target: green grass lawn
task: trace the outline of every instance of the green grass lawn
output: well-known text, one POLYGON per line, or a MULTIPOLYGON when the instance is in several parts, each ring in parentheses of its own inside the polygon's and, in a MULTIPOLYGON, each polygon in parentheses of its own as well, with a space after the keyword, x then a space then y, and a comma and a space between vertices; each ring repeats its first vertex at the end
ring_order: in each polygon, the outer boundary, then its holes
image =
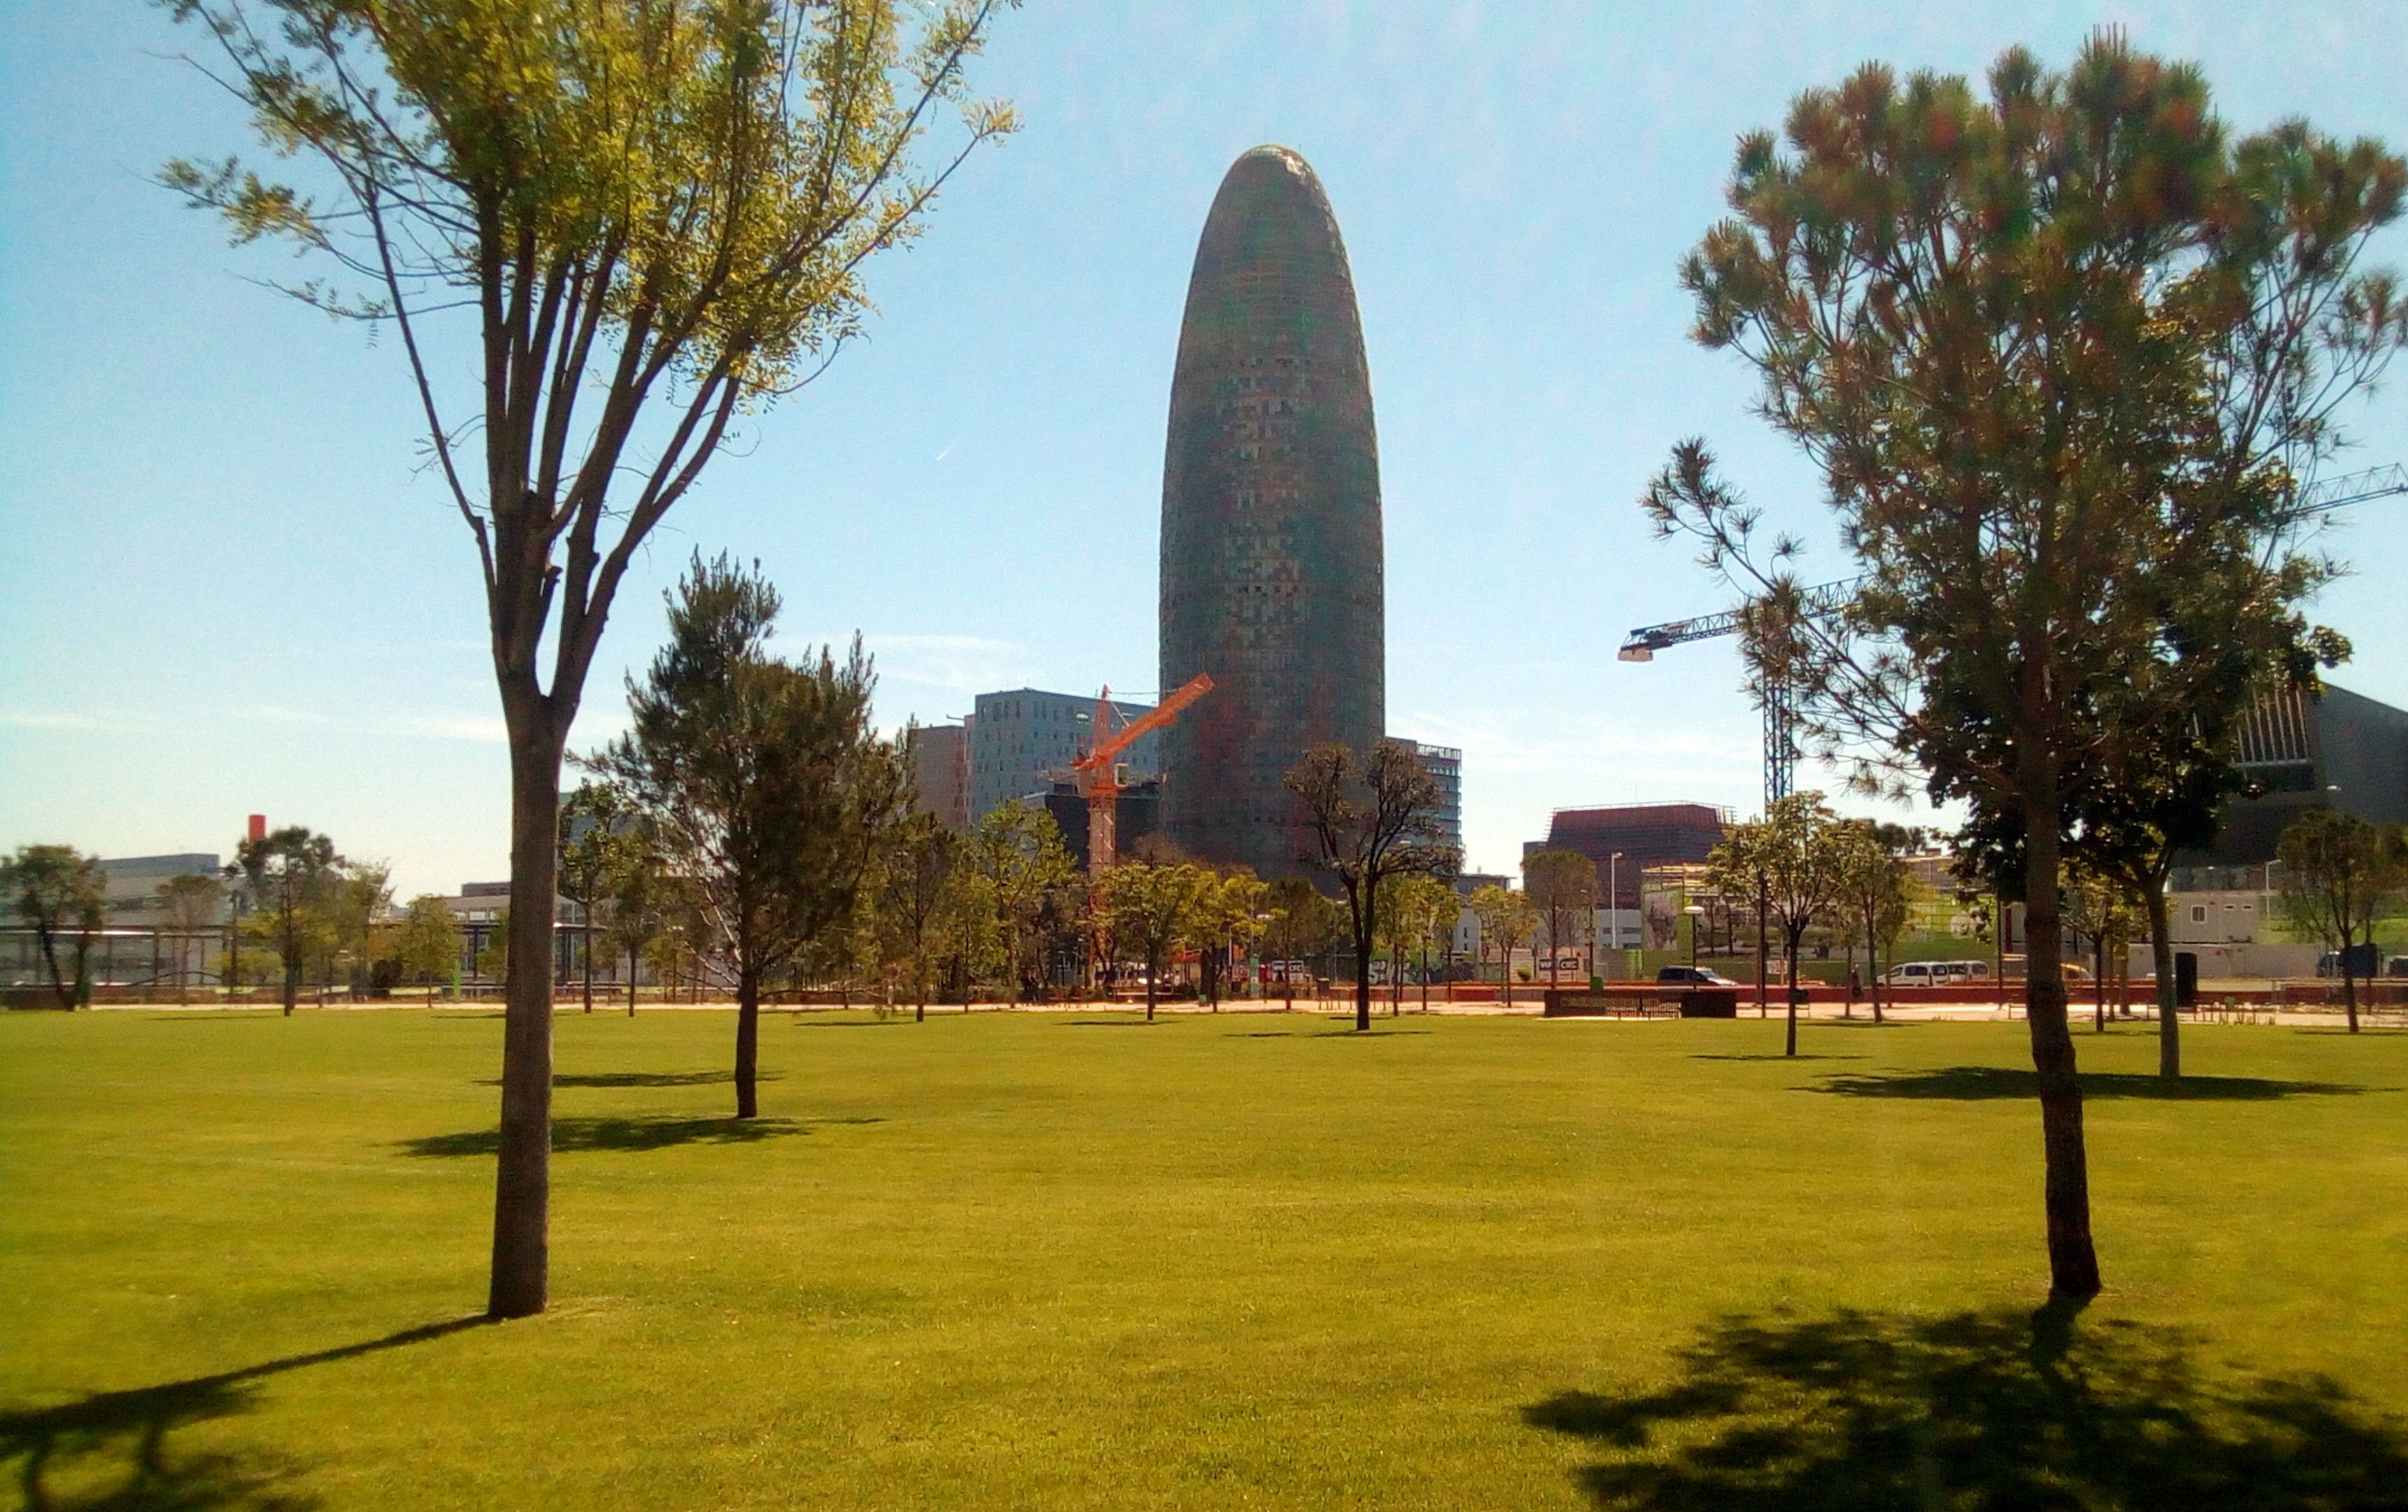
POLYGON ((2159 1096, 2152 1029, 2082 1036, 2098 1237, 2110 1291, 2076 1318, 2042 1312, 2039 1136, 2021 1024, 1806 1026, 1807 1058, 1779 1058, 1781 1023, 1401 1018, 1360 1038, 1318 1016, 1064 1015, 774 1018, 763 1027, 764 1120, 728 1122, 731 1017, 712 1012, 561 1017, 550 1314, 496 1327, 464 1323, 482 1303, 500 1023, 491 1015, 16 1014, 0 1021, 0 1470, 33 1507, 1907 1506, 2346 1507, 2408 1505, 2408 1036, 2234 1027, 2187 1030, 2185 1096, 2159 1096))

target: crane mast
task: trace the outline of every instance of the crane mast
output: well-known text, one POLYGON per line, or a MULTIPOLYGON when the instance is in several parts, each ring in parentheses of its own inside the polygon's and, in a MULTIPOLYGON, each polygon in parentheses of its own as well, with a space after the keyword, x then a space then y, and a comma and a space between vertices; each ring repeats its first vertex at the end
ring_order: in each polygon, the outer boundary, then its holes
POLYGON ((1116 806, 1123 788, 1118 779, 1117 757, 1139 739, 1175 721, 1178 714, 1215 686, 1208 674, 1199 674, 1152 709, 1115 731, 1111 727, 1112 712, 1108 685, 1100 691, 1094 720, 1095 739, 1090 750, 1074 758, 1069 766, 1081 777, 1088 804, 1088 866, 1092 876, 1110 869, 1116 862, 1116 806))

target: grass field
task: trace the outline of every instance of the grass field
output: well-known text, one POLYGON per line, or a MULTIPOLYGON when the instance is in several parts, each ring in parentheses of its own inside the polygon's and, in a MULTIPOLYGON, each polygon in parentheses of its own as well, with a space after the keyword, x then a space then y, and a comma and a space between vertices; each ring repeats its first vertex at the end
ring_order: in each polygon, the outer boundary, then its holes
POLYGON ((2110 1291, 2078 1318, 2042 1311, 2038 1134, 2021 1025, 1809 1026, 1806 1059, 1782 1060, 1779 1022, 1610 1023, 1403 1017, 1360 1038, 1313 1015, 992 1015, 914 1023, 815 1014, 764 1025, 765 1120, 728 1122, 731 1018, 712 1012, 561 1017, 551 1313, 480 1326, 500 1024, 493 1015, 409 1013, 11 1015, 0 1022, 0 1467, 32 1507, 2035 1506, 2328 1508, 2408 1505, 2408 1036, 2203 1026, 2187 1032, 2183 1095, 2160 1096, 2149 1029, 2083 1037, 2098 1233, 2110 1291))

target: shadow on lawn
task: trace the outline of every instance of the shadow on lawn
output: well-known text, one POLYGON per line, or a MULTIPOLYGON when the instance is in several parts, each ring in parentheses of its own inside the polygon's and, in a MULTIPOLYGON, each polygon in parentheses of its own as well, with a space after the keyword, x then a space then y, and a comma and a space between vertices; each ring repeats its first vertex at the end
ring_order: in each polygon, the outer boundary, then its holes
POLYGON ((1702 1060, 1745 1062, 1759 1061, 1865 1059, 1867 1056, 1856 1054, 1834 1055, 1803 1053, 1794 1056, 1775 1052, 1750 1054, 1694 1054, 1689 1058, 1702 1060))
POLYGON ((252 1383, 281 1373, 413 1345, 481 1325, 488 1320, 479 1317, 404 1330, 380 1339, 291 1357, 209 1376, 127 1390, 99 1393, 49 1408, 0 1412, 0 1463, 11 1471, 30 1512, 199 1512, 203 1509, 252 1512, 296 1512, 318 1504, 283 1489, 298 1466, 269 1456, 209 1451, 179 1452, 170 1436, 179 1430, 250 1409, 252 1383))
MULTIPOLYGON (((690 1073, 644 1073, 640 1072, 555 1074, 552 1081, 555 1087, 568 1087, 611 1088, 682 1087, 733 1083, 733 1071, 720 1070, 690 1073)), ((760 1081, 778 1080, 781 1073, 763 1071, 755 1078, 760 1081)), ((479 1086, 500 1087, 500 1078, 476 1078, 479 1086)))
MULTIPOLYGON (((1920 1071, 1832 1076, 1816 1091, 1856 1097, 1974 1101, 2037 1098, 2037 1074, 2027 1069, 1963 1066, 1920 1071)), ((2380 1089, 2354 1085, 2226 1076, 2190 1076, 2165 1078, 2151 1074, 2084 1073, 2079 1077, 2086 1099, 2135 1099, 2174 1101, 2268 1101, 2300 1095, 2358 1095, 2380 1089)))
MULTIPOLYGON (((647 1151, 695 1144, 731 1145, 757 1143, 775 1138, 810 1132, 810 1126, 783 1118, 594 1116, 554 1118, 552 1126, 553 1151, 647 1151)), ((475 1130, 400 1141, 397 1147, 410 1156, 425 1158, 492 1156, 498 1150, 498 1130, 475 1130)), ((819 1120, 829 1123, 864 1124, 884 1121, 874 1116, 819 1120)))
POLYGON ((2072 1312, 2047 1307, 2036 1316, 1966 1313, 1936 1319, 1847 1311, 1818 1320, 1733 1318, 1713 1327, 1677 1357, 1682 1377, 1662 1390, 1619 1398, 1570 1390, 1522 1410, 1528 1424, 1593 1443, 1610 1458, 1575 1472, 1596 1505, 1608 1509, 1859 1509, 1935 1507, 2123 1508, 2129 1512, 2279 1512, 2408 1505, 2408 1442, 2398 1425, 2323 1376, 2252 1376, 2202 1371, 2184 1339, 2120 1321, 2075 1329, 2072 1312))

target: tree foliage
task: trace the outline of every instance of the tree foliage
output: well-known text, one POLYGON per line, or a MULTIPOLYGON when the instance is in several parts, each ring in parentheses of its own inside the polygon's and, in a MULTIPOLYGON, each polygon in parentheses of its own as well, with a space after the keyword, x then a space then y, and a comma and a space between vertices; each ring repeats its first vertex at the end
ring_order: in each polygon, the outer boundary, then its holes
POLYGON ((1602 888, 1594 861, 1580 852, 1565 849, 1535 851, 1523 859, 1524 891, 1542 920, 1548 949, 1548 986, 1556 986, 1558 955, 1566 945, 1577 943, 1590 932, 1602 888))
POLYGON ((1851 865, 1859 859, 1852 828, 1839 820, 1817 792, 1791 794, 1771 802, 1759 819, 1733 825, 1709 857, 1709 886, 1727 896, 1754 895, 1783 929, 1787 978, 1785 1055, 1797 1055, 1799 946, 1808 928, 1838 906, 1848 892, 1851 865))
POLYGON ((52 989, 62 1008, 75 1007, 85 982, 91 943, 107 921, 107 872, 98 857, 85 857, 70 845, 33 844, 20 846, 12 859, 0 862, 0 895, 17 917, 32 927, 52 989), (56 949, 62 934, 73 940, 73 978, 63 976, 56 949))
POLYGON ((871 669, 857 642, 842 666, 824 648, 815 662, 794 666, 767 650, 781 602, 773 587, 724 554, 712 562, 695 556, 669 605, 669 638, 641 683, 628 681, 632 730, 590 761, 638 810, 678 874, 695 888, 713 942, 735 979, 738 1009, 735 1075, 738 1118, 756 1116, 757 1019, 762 989, 773 972, 852 921, 856 902, 887 833, 909 806, 907 767, 899 752, 879 738, 870 721, 871 669))
POLYGON ((2293 607, 2330 569, 2286 544, 2300 523, 2297 484, 2339 445, 2336 409, 2383 367, 2408 330, 2390 274, 2358 266, 2370 237, 2399 215, 2408 167, 2374 141, 2336 142, 2294 121, 2237 141, 2226 133, 2197 71, 2158 62, 2101 33, 2062 75, 2013 50, 1991 68, 1986 98, 1961 78, 1866 65, 1838 88, 1807 91, 1793 103, 1783 146, 1767 131, 1742 138, 1729 189, 1733 211, 1684 264, 1703 344, 1739 353, 1762 376, 1760 410, 1814 461, 1864 582, 1842 612, 1812 613, 1794 570, 1801 548, 1723 484, 1702 442, 1684 442, 1644 502, 1661 530, 1689 535, 1750 600, 1742 618, 1755 686, 1793 693, 1811 745, 1881 787, 1920 771, 1929 793, 2020 828, 2029 957, 2028 1015, 2041 1089, 2052 1287, 2072 1296, 2097 1291, 2079 1090, 2058 965, 2060 860, 2090 791, 2157 763, 2180 720, 2326 651, 2293 607))
POLYGON ((1512 958, 1513 950, 1532 940, 1541 923, 1539 912, 1526 893, 1489 883, 1475 889, 1468 903, 1478 921, 1483 947, 1496 947, 1500 961, 1502 999, 1510 1007, 1512 986, 1512 958))
POLYGON ((993 913, 996 943, 1010 1001, 1020 1001, 1024 984, 1039 979, 1043 945, 1049 934, 1049 913, 1071 886, 1077 871, 1051 814, 1039 807, 1015 801, 1003 803, 982 817, 968 841, 970 863, 984 885, 980 893, 993 913))
POLYGON ((414 897, 405 908, 396 929, 393 957, 401 980, 424 985, 452 985, 458 970, 462 947, 461 930, 452 909, 439 895, 424 894, 414 897))
POLYGON ((1133 955, 1146 966, 1146 1012, 1149 1022, 1155 1015, 1163 973, 1180 949, 1204 943, 1216 922, 1212 915, 1222 879, 1205 868, 1180 862, 1158 864, 1125 858, 1096 878, 1096 903, 1119 955, 1133 955))
POLYGON ((1416 874, 1451 874, 1459 869, 1460 855, 1445 842, 1438 819, 1440 788, 1418 753, 1400 742, 1383 739, 1362 756, 1337 742, 1314 745, 1283 778, 1283 785, 1297 799, 1313 842, 1313 853, 1298 858, 1333 877, 1342 893, 1345 923, 1353 943, 1357 1030, 1369 1031, 1370 1014, 1370 971, 1381 891, 1390 880, 1416 874))
POLYGON ((294 1013, 307 953, 333 936, 329 908, 339 883, 339 859, 331 839, 302 826, 286 826, 241 844, 225 872, 247 893, 259 935, 272 943, 282 963, 282 1012, 289 1016, 294 1013))
MULTIPOLYGON (((233 157, 171 162, 162 180, 194 205, 222 215, 236 240, 280 239, 311 256, 325 274, 286 288, 312 307, 396 328, 425 425, 428 452, 477 547, 511 765, 513 895, 552 898, 559 774, 566 740, 617 590, 641 545, 719 451, 740 415, 760 410, 824 368, 866 318, 867 260, 917 236, 940 186, 970 151, 1014 129, 1010 109, 972 96, 964 75, 1002 0, 160 0, 208 38, 200 65, 241 102, 268 151, 301 168, 294 181, 265 179, 233 157), (959 127, 932 169, 916 156, 949 110, 959 127)), ((548 909, 522 908, 505 1042, 491 1313, 513 1318, 541 1311, 547 1300, 552 918, 548 909)))
POLYGON ((2372 942, 2375 919, 2386 904, 2408 888, 2408 836, 2335 809, 2314 809, 2300 815, 2285 829, 2278 842, 2281 907, 2294 925, 2336 950, 2350 1032, 2359 1030, 2356 979, 2351 968, 2355 946, 2372 942))

